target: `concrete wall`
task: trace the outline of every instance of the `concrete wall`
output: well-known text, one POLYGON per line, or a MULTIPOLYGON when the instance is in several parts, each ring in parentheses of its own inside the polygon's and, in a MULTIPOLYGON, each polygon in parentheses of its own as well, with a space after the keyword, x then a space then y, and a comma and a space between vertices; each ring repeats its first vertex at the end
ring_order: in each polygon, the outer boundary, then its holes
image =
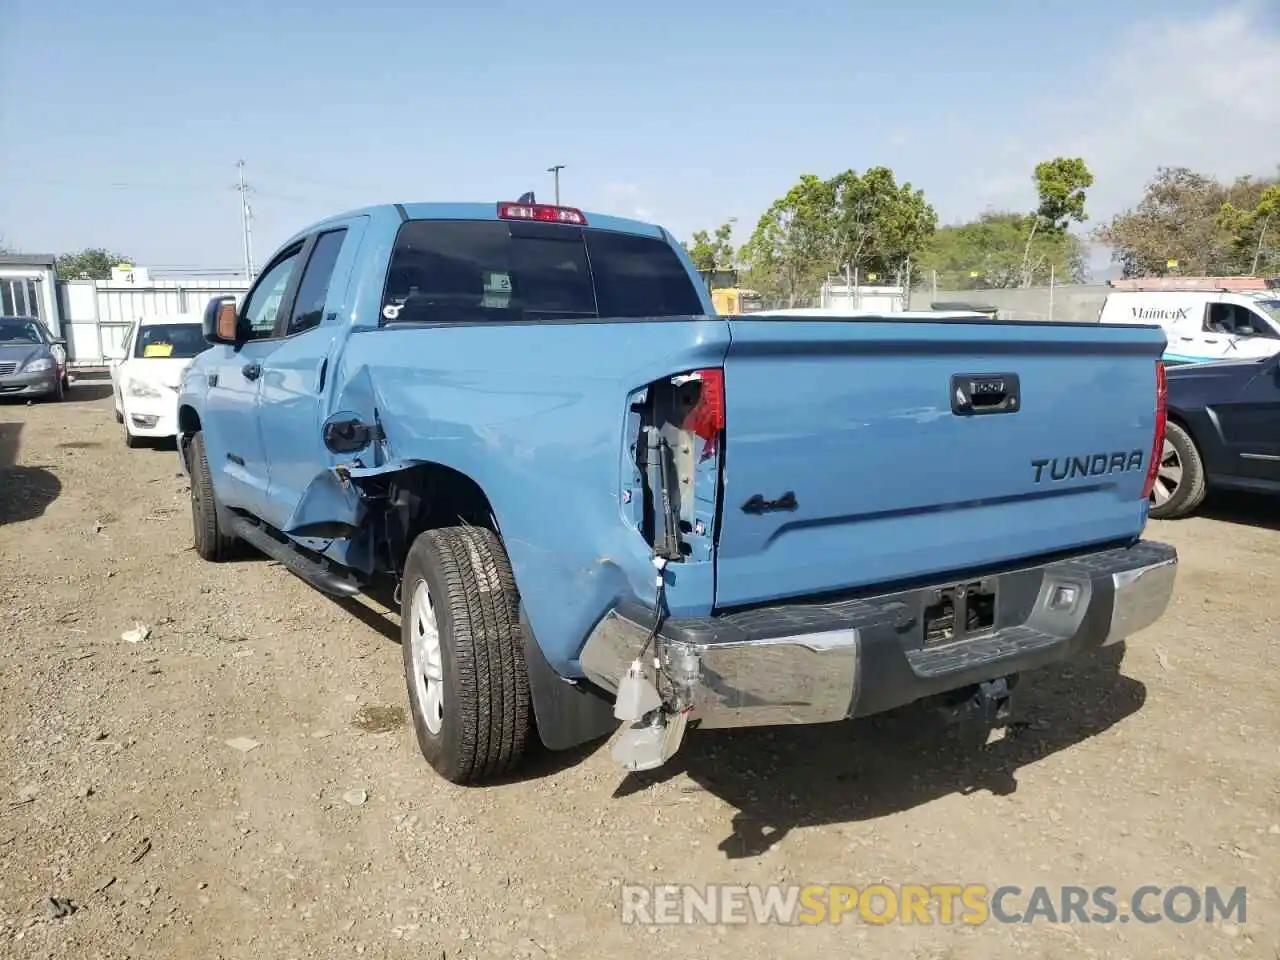
POLYGON ((1073 284, 1018 289, 958 290, 933 290, 926 286, 912 288, 910 300, 910 310, 929 310, 931 302, 966 302, 998 307, 1000 319, 1030 319, 1072 322, 1096 322, 1105 299, 1112 288, 1105 284, 1073 284))

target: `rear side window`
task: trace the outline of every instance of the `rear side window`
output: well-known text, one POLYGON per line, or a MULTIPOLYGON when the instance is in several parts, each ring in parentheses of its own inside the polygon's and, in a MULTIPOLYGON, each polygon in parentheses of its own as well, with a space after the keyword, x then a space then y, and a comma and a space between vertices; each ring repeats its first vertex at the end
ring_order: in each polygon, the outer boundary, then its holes
POLYGON ((667 244, 645 237, 587 229, 586 244, 592 269, 600 315, 634 317, 695 315, 704 312, 697 292, 679 259, 667 244))
POLYGON ((334 268, 346 235, 345 228, 321 234, 316 241, 300 281, 292 314, 285 335, 292 335, 318 326, 322 320, 334 268))
POLYGON ((453 323, 532 321, 577 318, 625 318, 696 315, 704 312, 697 291, 676 254, 663 240, 585 228, 527 222, 420 220, 407 222, 401 227, 389 268, 382 312, 386 322, 453 323))

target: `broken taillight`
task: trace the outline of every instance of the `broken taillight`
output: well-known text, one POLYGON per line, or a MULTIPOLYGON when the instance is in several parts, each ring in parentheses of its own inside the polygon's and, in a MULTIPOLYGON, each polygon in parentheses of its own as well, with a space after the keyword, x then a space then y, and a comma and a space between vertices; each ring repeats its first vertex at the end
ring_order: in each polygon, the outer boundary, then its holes
POLYGON ((705 441, 715 440, 725 429, 726 424, 723 370, 718 368, 710 368, 697 371, 692 375, 702 383, 698 399, 685 418, 684 427, 705 441))
POLYGON ((1143 499, 1150 499, 1162 460, 1167 418, 1167 379, 1163 361, 1157 361, 1156 368, 1155 428, 1152 448, 1143 493, 1143 499))

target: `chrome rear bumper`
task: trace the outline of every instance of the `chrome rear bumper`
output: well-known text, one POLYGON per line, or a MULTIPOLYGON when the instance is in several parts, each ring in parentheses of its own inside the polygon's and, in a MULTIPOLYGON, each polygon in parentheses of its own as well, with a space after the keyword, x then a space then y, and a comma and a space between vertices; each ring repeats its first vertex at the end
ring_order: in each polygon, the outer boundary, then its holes
MULTIPOLYGON (((930 696, 1029 670, 1116 642, 1155 623, 1169 605, 1176 578, 1177 554, 1173 546, 1142 540, 1131 546, 1092 553, 981 578, 999 597, 991 629, 951 643, 926 644, 923 613, 944 584, 862 599, 816 604, 795 603, 704 619, 665 621, 658 636, 665 666, 677 665, 685 677, 693 663, 691 720, 706 728, 822 723, 878 713, 930 696)), ((589 680, 612 693, 643 646, 652 626, 646 611, 628 608, 611 611, 592 632, 579 658, 580 667, 589 680)), ((664 682, 650 664, 645 665, 652 682, 661 690, 664 682)))

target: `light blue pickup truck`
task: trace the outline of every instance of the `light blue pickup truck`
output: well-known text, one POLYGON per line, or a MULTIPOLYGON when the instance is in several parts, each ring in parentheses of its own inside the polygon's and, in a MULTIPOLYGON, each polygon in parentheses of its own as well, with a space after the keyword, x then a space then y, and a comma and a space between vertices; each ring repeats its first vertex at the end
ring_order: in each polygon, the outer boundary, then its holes
POLYGON ((1164 422, 1163 332, 1154 327, 1000 321, 941 313, 849 318, 719 317, 684 250, 662 227, 531 201, 507 203, 385 205, 338 216, 305 229, 275 253, 243 301, 214 299, 203 317, 209 348, 186 371, 179 404, 180 456, 190 477, 195 546, 202 558, 220 562, 246 541, 325 593, 341 596, 386 586, 399 598, 409 703, 421 751, 440 776, 466 784, 509 775, 536 734, 549 749, 565 749, 614 733, 613 757, 633 771, 668 761, 689 729, 829 722, 869 715, 929 697, 950 711, 1002 719, 1019 674, 1118 641, 1158 620, 1171 598, 1178 556, 1172 547, 1142 539, 1164 422))

